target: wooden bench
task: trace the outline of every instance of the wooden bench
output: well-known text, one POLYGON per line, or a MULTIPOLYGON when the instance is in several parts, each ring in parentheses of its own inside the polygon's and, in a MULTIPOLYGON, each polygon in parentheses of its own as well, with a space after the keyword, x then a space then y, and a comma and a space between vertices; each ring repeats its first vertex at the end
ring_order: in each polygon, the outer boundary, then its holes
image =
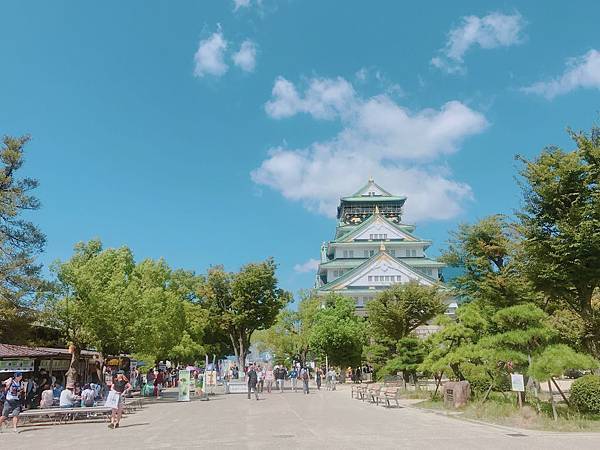
POLYGON ((365 400, 367 391, 367 386, 357 385, 353 385, 352 388, 353 393, 354 391, 355 397, 356 399, 365 400))
POLYGON ((395 401, 397 407, 399 407, 399 403, 401 388, 395 387, 386 387, 381 389, 379 393, 375 396, 377 406, 380 400, 386 404, 383 404, 387 407, 391 407, 391 401, 395 401))
POLYGON ((366 395, 370 403, 376 403, 377 401, 377 397, 380 393, 384 386, 376 384, 369 387, 366 395))

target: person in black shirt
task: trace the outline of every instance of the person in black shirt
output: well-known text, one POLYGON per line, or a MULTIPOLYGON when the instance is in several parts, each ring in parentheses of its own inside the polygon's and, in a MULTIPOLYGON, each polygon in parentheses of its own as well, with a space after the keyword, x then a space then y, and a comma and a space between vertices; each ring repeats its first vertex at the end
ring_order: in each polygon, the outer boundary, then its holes
POLYGON ((258 376, 255 365, 254 364, 249 367, 247 374, 248 380, 248 399, 251 399, 251 393, 254 392, 255 394, 256 400, 259 400, 257 386, 258 380, 258 376))
POLYGON ((121 418, 124 404, 124 396, 130 389, 131 391, 131 386, 124 374, 124 371, 120 370, 116 373, 116 378, 114 379, 110 390, 116 392, 119 396, 118 406, 112 410, 111 423, 107 426, 110 428, 114 428, 115 429, 119 427, 119 423, 121 418))

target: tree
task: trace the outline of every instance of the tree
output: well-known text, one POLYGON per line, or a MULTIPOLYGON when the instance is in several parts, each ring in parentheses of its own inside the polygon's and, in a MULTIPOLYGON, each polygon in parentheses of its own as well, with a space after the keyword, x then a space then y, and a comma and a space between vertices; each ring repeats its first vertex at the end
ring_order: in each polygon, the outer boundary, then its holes
POLYGON ((250 339, 255 331, 268 328, 273 325, 281 309, 291 301, 291 294, 277 287, 277 279, 275 274, 276 266, 272 258, 260 263, 252 263, 242 267, 238 273, 233 274, 225 272, 220 266, 209 269, 203 291, 204 301, 213 317, 218 317, 218 325, 229 337, 240 367, 244 367, 250 344, 250 339))
POLYGON ((401 339, 406 337, 418 327, 425 324, 439 314, 443 313, 446 309, 444 292, 435 286, 431 287, 420 285, 416 281, 403 284, 396 284, 377 295, 374 299, 367 303, 368 322, 374 335, 392 342, 394 346, 401 339))
POLYGON ((298 360, 305 364, 310 350, 310 335, 314 326, 321 302, 319 298, 302 292, 302 298, 299 303, 296 311, 288 310, 287 309, 280 312, 274 325, 268 329, 256 334, 256 338, 255 342, 263 349, 272 351, 278 359, 287 360, 298 360))
POLYGON ((524 202, 519 218, 523 236, 522 267, 536 289, 543 293, 553 302, 566 305, 580 316, 585 324, 584 347, 593 355, 600 356, 600 309, 593 303, 593 296, 600 283, 600 128, 594 127, 589 134, 569 132, 577 147, 573 152, 566 152, 556 147, 548 147, 536 158, 530 161, 519 157, 523 165, 522 169, 524 202))
POLYGON ((554 377, 562 376, 567 370, 586 370, 598 368, 599 364, 598 361, 588 355, 578 353, 565 344, 550 345, 536 358, 532 362, 528 371, 529 375, 541 382, 550 380, 554 377))
POLYGON ((394 357, 388 360, 379 373, 379 376, 394 375, 401 371, 406 384, 410 381, 411 377, 416 382, 416 375, 420 364, 423 362, 425 354, 425 345, 423 340, 415 337, 406 337, 399 340, 397 344, 396 353, 394 357))
POLYGON ((461 380, 465 379, 464 373, 464 365, 470 362, 470 349, 486 334, 490 326, 488 316, 485 310, 481 308, 478 302, 471 302, 462 305, 457 309, 455 322, 446 317, 438 319, 438 324, 442 326, 441 330, 428 337, 430 350, 420 367, 420 371, 431 373, 440 381, 444 372, 451 371, 455 378, 461 380))
POLYGON ((49 310, 53 324, 62 331, 70 346, 72 357, 70 368, 67 374, 67 384, 73 384, 77 378, 80 353, 81 349, 92 345, 105 355, 126 352, 132 350, 132 335, 130 331, 131 317, 131 310, 126 301, 130 277, 134 269, 135 265, 131 251, 127 247, 103 250, 100 240, 93 240, 86 243, 80 243, 75 246, 74 254, 69 261, 55 263, 53 269, 57 278, 54 295, 47 306, 49 310))
POLYGON ((18 138, 5 136, 0 147, 0 342, 23 342, 27 337, 27 331, 35 315, 35 311, 29 307, 36 291, 42 289, 43 283, 40 277, 41 265, 35 263, 35 256, 44 250, 45 237, 35 225, 24 217, 27 212, 39 209, 40 201, 30 193, 38 187, 38 181, 32 178, 18 178, 18 171, 24 163, 24 148, 29 139, 28 135, 18 138))
POLYGON ((535 296, 528 282, 519 272, 516 257, 520 244, 519 236, 514 226, 503 215, 494 215, 485 218, 474 224, 461 224, 456 232, 452 232, 448 248, 442 255, 441 260, 451 266, 464 269, 464 274, 452 280, 452 285, 459 296, 466 300, 480 300, 497 308, 514 305, 526 301, 533 301, 535 296))
POLYGON ((146 259, 138 264, 131 273, 129 287, 126 294, 127 302, 127 308, 133 312, 129 326, 133 339, 133 346, 137 352, 151 356, 156 360, 165 359, 173 355, 172 350, 175 346, 187 344, 184 331, 191 340, 190 332, 186 329, 186 316, 185 299, 192 294, 193 288, 186 288, 184 283, 175 283, 172 271, 164 260, 158 260, 146 259))
POLYGON ((364 322, 355 313, 355 305, 352 299, 335 294, 330 294, 323 298, 322 305, 315 317, 315 321, 310 334, 309 343, 315 354, 322 357, 328 356, 330 364, 344 366, 354 366, 360 363, 365 336, 364 322))

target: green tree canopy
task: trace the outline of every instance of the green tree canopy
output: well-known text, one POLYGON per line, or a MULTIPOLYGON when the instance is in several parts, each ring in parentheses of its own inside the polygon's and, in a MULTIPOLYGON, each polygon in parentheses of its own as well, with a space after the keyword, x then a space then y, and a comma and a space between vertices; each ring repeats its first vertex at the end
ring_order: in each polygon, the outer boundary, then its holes
POLYGON ((448 248, 440 258, 450 266, 463 268, 465 273, 451 281, 459 296, 466 300, 479 300, 498 308, 508 306, 527 301, 532 301, 535 297, 531 288, 527 282, 517 269, 516 256, 520 243, 515 227, 504 216, 496 215, 485 218, 474 224, 461 224, 456 232, 452 232, 448 248))
POLYGON ((218 317, 218 324, 222 331, 227 334, 241 367, 244 366, 246 357, 249 351, 251 336, 257 330, 266 329, 273 325, 281 309, 287 305, 291 299, 291 294, 279 288, 275 273, 276 265, 272 258, 260 263, 252 263, 242 267, 238 273, 233 274, 225 272, 220 266, 209 269, 203 291, 204 301, 213 317, 218 317))
POLYGON ((29 307, 37 291, 42 288, 43 282, 40 277, 41 265, 36 263, 35 258, 43 250, 45 243, 45 235, 24 215, 30 211, 37 210, 40 206, 40 202, 32 193, 38 186, 37 180, 29 177, 19 177, 19 172, 24 162, 24 147, 29 140, 28 136, 17 138, 5 136, 0 147, 0 342, 23 342, 27 340, 30 323, 35 319, 35 311, 29 307))
POLYGON ((406 337, 418 327, 423 325, 436 316, 446 310, 445 300, 446 294, 437 287, 429 287, 413 282, 403 284, 396 284, 380 293, 372 300, 367 303, 368 322, 374 336, 396 343, 401 339, 406 337))
POLYGON ((276 356, 276 360, 289 363, 293 360, 298 360, 305 363, 310 350, 310 338, 317 316, 321 303, 320 299, 307 293, 301 293, 302 297, 295 311, 287 309, 280 312, 274 325, 268 329, 256 334, 256 344, 263 350, 269 350, 276 356))
POLYGON ((523 178, 524 204, 519 216, 523 237, 522 268, 537 289, 557 304, 565 304, 579 315, 585 324, 586 330, 583 340, 587 350, 595 356, 600 356, 600 310, 592 301, 594 293, 600 282, 600 129, 595 126, 589 134, 570 132, 577 148, 569 153, 557 147, 546 148, 540 156, 530 161, 522 158, 523 166, 521 173, 523 178))
POLYGON ((529 375, 540 382, 549 380, 549 379, 563 375, 568 369, 579 370, 596 369, 599 365, 598 361, 588 355, 582 354, 576 352, 565 344, 556 344, 548 347, 539 355, 533 360, 528 370, 529 375))
POLYGON ((360 364, 362 349, 365 339, 365 329, 364 322, 355 313, 355 302, 350 298, 334 294, 330 294, 322 299, 322 306, 316 315, 309 341, 311 347, 316 355, 324 359, 326 354, 331 365, 350 366, 360 364))

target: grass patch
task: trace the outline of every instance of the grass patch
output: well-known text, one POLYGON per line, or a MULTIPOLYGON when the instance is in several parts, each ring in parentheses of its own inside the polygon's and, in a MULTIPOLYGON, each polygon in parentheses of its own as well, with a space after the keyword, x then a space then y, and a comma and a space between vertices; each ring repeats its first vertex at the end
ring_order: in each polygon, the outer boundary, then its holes
POLYGON ((590 431, 600 431, 600 417, 584 415, 569 408, 564 404, 557 404, 558 420, 554 421, 550 403, 540 403, 541 413, 537 412, 535 405, 526 404, 521 410, 517 405, 515 395, 492 394, 486 402, 482 403, 477 399, 473 400, 465 407, 457 410, 445 408, 442 399, 426 400, 415 405, 415 406, 427 409, 458 412, 455 417, 478 420, 501 425, 536 430, 571 432, 590 431))

